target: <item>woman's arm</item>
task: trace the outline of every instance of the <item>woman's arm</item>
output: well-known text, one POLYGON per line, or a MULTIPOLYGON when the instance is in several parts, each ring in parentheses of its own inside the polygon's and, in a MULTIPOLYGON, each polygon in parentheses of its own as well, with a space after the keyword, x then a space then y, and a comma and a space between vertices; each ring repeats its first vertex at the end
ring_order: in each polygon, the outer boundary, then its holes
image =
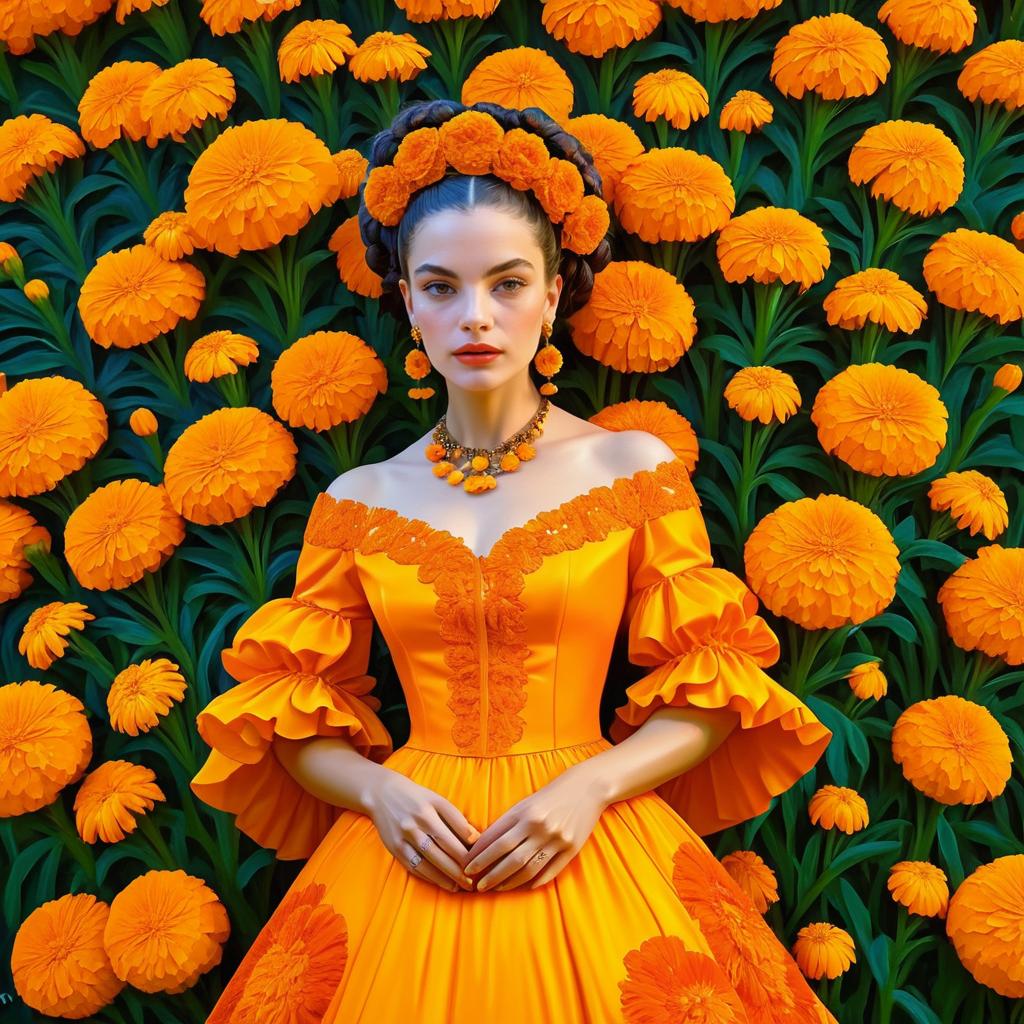
POLYGON ((350 742, 340 737, 317 737, 294 740, 278 736, 274 740, 274 751, 287 772, 304 788, 320 799, 337 806, 369 815, 380 798, 381 791, 394 771, 369 759, 358 752, 350 742))
POLYGON ((605 805, 654 789, 662 783, 684 772, 709 756, 739 724, 739 713, 725 708, 711 709, 666 706, 656 710, 634 733, 614 746, 570 767, 563 775, 570 773, 584 785, 592 788, 605 805))

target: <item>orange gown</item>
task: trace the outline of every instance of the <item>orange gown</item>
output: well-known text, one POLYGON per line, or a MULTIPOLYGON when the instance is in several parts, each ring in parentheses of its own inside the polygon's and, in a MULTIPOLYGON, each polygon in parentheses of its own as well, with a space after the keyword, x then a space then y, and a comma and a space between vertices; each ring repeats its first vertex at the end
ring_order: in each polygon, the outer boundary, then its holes
POLYGON ((244 622, 221 661, 238 684, 215 698, 198 714, 197 727, 212 751, 190 786, 208 804, 234 813, 238 828, 283 859, 308 859, 225 988, 208 1024, 481 1024, 640 1024, 836 1024, 777 937, 700 837, 757 815, 817 762, 832 735, 800 700, 762 671, 780 656, 777 637, 757 612, 758 600, 736 574, 714 566, 697 495, 681 460, 673 459, 590 490, 504 533, 486 556, 475 555, 458 536, 385 508, 319 493, 306 528, 292 596, 267 601, 244 622), (344 736, 363 754, 449 799, 480 830, 568 768, 620 742, 664 704, 735 710, 741 723, 704 761, 656 789, 610 804, 577 854, 544 886, 451 893, 411 873, 384 846, 369 816, 327 804, 300 787, 274 756, 273 737, 344 736), (394 659, 412 719, 409 741, 394 750, 366 671, 375 620, 394 659), (606 739, 599 730, 599 704, 618 630, 628 631, 629 660, 650 670, 627 690, 606 739))

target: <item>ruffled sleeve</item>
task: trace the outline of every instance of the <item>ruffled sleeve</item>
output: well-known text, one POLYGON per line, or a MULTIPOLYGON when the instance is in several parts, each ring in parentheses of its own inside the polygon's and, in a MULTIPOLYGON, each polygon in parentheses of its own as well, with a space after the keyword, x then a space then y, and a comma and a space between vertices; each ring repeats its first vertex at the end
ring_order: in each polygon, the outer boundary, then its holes
POLYGON ((380 763, 392 752, 392 738, 376 714, 381 702, 370 694, 376 680, 366 674, 374 619, 358 579, 353 550, 311 543, 308 529, 296 567, 293 595, 271 600, 257 608, 238 630, 230 647, 221 652, 222 665, 238 684, 211 700, 195 719, 199 733, 213 750, 190 784, 193 791, 208 804, 237 815, 236 826, 261 845, 276 850, 279 860, 309 858, 344 809, 320 800, 299 784, 275 757, 274 738, 344 737, 363 755, 380 763))
POLYGON ((702 837, 764 813, 773 797, 787 790, 817 762, 833 735, 795 695, 764 672, 780 658, 778 638, 758 612, 758 599, 734 573, 714 566, 704 520, 698 502, 652 518, 637 529, 631 541, 629 595, 624 615, 630 662, 653 669, 626 689, 627 704, 617 708, 610 730, 611 739, 618 743, 637 730, 658 707, 728 708, 739 713, 739 724, 707 758, 655 789, 702 837))

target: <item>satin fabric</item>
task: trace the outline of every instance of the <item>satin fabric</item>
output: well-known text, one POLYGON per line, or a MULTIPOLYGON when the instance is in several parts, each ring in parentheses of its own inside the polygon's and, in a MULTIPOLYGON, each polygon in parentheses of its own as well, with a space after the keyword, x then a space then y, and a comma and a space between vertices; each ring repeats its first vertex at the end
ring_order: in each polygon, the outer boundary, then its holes
POLYGON ((593 490, 511 531, 481 558, 444 530, 348 499, 319 495, 300 554, 293 595, 266 602, 242 625, 221 661, 238 684, 210 701, 196 722, 212 751, 191 787, 206 802, 235 814, 237 827, 283 859, 309 858, 227 986, 208 1021, 220 1024, 283 1022, 391 1022, 579 1024, 648 1020, 788 1024, 835 1024, 783 947, 701 837, 757 815, 817 762, 831 735, 803 703, 763 671, 779 657, 778 639, 757 612, 757 600, 738 576, 714 566, 698 499, 676 461, 593 490), (553 880, 536 889, 450 893, 410 873, 382 844, 369 816, 328 805, 301 788, 275 758, 273 737, 344 736, 363 754, 447 797, 480 829, 565 770, 623 740, 664 704, 732 709, 741 723, 708 759, 657 789, 610 805, 581 849, 553 880), (366 672, 373 624, 377 622, 396 665, 412 718, 409 741, 394 750, 366 672), (626 633, 630 660, 651 670, 627 690, 608 739, 600 734, 598 711, 615 637, 626 633), (692 977, 705 977, 720 999, 719 1016, 698 1016, 684 997, 692 977))

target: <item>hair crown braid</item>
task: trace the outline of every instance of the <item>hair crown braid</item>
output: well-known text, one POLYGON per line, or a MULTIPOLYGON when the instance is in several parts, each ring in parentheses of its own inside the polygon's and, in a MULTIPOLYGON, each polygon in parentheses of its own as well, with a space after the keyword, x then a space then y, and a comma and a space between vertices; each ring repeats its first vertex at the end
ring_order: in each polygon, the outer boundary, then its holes
MULTIPOLYGON (((611 261, 610 241, 607 235, 591 254, 581 255, 561 247, 561 224, 554 224, 531 191, 517 189, 496 175, 465 175, 449 170, 445 177, 414 193, 399 225, 385 226, 368 213, 363 196, 367 178, 360 184, 358 222, 369 268, 382 278, 381 309, 400 321, 406 319, 406 308, 397 282, 406 274, 408 252, 417 225, 427 216, 448 209, 468 210, 476 206, 493 206, 524 218, 533 228, 543 254, 547 281, 561 273, 563 280, 556 316, 570 316, 590 299, 595 275, 611 261)), ((418 128, 438 127, 467 109, 490 114, 506 131, 519 127, 542 138, 551 155, 574 163, 584 181, 585 194, 602 195, 602 180, 591 155, 580 142, 540 108, 512 109, 484 101, 468 105, 441 99, 409 103, 397 114, 390 127, 376 134, 372 141, 367 174, 377 166, 391 163, 404 136, 418 128)))

